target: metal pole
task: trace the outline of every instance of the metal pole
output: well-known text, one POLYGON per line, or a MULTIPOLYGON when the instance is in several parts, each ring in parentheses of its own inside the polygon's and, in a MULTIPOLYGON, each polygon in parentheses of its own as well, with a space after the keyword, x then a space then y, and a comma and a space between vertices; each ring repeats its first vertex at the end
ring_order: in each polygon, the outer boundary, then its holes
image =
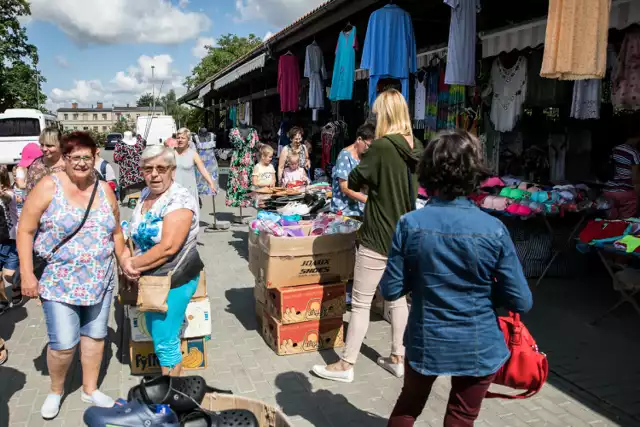
POLYGON ((35 85, 36 93, 36 100, 37 106, 36 104, 36 109, 39 109, 40 105, 39 92, 39 74, 36 66, 35 71, 36 87, 35 85))
POLYGON ((151 66, 152 70, 152 106, 153 110, 152 113, 155 113, 155 81, 154 76, 155 66, 153 65, 151 66))

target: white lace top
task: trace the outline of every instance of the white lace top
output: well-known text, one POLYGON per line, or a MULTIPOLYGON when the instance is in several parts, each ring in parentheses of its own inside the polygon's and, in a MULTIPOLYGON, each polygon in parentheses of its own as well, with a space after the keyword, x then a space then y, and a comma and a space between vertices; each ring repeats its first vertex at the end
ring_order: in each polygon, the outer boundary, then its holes
POLYGON ((573 96, 570 116, 573 118, 586 120, 587 119, 600 119, 601 89, 602 80, 598 79, 588 79, 586 80, 579 80, 574 82, 573 96))
POLYGON ((523 103, 526 97, 527 81, 527 61, 525 57, 521 56, 513 67, 509 69, 504 68, 501 63, 499 58, 494 61, 491 72, 491 90, 493 94, 491 110, 491 120, 496 130, 500 132, 507 132, 513 130, 522 112, 523 103))

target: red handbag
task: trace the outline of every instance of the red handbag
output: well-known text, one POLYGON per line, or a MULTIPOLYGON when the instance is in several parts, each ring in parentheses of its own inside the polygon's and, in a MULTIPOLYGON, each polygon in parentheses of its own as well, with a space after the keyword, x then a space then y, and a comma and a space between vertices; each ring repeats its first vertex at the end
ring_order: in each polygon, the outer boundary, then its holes
POLYGON ((520 315, 510 312, 509 316, 499 317, 499 325, 503 333, 508 347, 511 353, 510 357, 497 373, 493 383, 519 390, 526 390, 520 395, 510 395, 488 392, 486 398, 522 399, 532 397, 540 391, 548 376, 548 360, 545 354, 540 352, 536 343, 529 331, 520 320, 520 315))

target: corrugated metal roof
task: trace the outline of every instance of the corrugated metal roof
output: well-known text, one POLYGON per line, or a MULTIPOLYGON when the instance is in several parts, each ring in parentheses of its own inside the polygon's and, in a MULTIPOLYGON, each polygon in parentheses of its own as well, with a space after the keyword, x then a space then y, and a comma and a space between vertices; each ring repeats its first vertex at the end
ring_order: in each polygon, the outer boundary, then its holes
POLYGON ((304 23, 310 18, 322 16, 324 10, 330 5, 337 2, 343 2, 347 0, 328 0, 323 3, 314 9, 310 11, 266 40, 248 53, 237 59, 229 65, 197 86, 177 100, 178 103, 186 102, 195 99, 201 89, 214 80, 225 74, 262 51, 266 50, 267 45, 276 40, 283 37, 287 33, 304 23))

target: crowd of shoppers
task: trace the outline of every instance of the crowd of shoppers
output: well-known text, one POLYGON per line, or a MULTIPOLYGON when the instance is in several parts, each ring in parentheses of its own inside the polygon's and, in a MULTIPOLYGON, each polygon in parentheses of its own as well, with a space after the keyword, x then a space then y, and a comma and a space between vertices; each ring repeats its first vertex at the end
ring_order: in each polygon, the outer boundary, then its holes
MULTIPOLYGON (((351 383, 355 377, 355 367, 369 324, 371 306, 377 288, 388 302, 392 328, 390 354, 376 361, 382 368, 405 382, 388 424, 393 427, 412 426, 423 409, 438 375, 452 376, 452 386, 444 422, 445 426, 473 426, 489 386, 510 354, 495 316, 498 307, 521 313, 531 309, 532 297, 507 229, 500 221, 483 212, 466 198, 487 174, 479 140, 465 131, 443 131, 425 145, 413 135, 408 106, 400 91, 390 89, 379 95, 372 108, 377 123, 361 125, 353 143, 340 152, 332 177, 332 211, 361 219, 354 272, 351 318, 341 359, 335 364, 314 366, 312 372, 325 379, 351 383), (419 187, 431 196, 424 208, 416 209, 419 187), (409 293, 413 296, 410 311, 405 298, 409 293)), ((0 268, 22 303, 24 297, 41 300, 49 338, 47 361, 51 386, 41 410, 43 419, 54 419, 59 412, 69 367, 78 346, 83 373, 81 400, 102 407, 113 406, 114 400, 98 390, 98 375, 102 361, 109 314, 118 268, 131 283, 145 276, 172 276, 164 313, 146 313, 146 322, 163 375, 182 376, 180 332, 188 303, 196 291, 203 264, 196 248, 200 219, 196 169, 215 195, 218 187, 196 151, 190 147, 191 135, 187 129, 179 129, 172 144, 149 146, 127 134, 116 146, 115 160, 120 166, 120 188, 143 188, 130 220, 120 223, 115 172, 99 157, 96 143, 87 132, 74 132, 62 137, 57 129, 46 129, 41 135, 40 146, 26 146, 12 185, 6 168, 0 167, 0 268)), ((303 130, 295 127, 289 132, 291 143, 280 154, 277 172, 271 163, 275 151, 268 145, 263 146, 252 182, 257 188, 308 180, 310 148, 303 144, 303 130)), ((10 306, 0 292, 0 314, 10 306)), ((0 340, 0 365, 6 353, 4 341, 0 340)))

